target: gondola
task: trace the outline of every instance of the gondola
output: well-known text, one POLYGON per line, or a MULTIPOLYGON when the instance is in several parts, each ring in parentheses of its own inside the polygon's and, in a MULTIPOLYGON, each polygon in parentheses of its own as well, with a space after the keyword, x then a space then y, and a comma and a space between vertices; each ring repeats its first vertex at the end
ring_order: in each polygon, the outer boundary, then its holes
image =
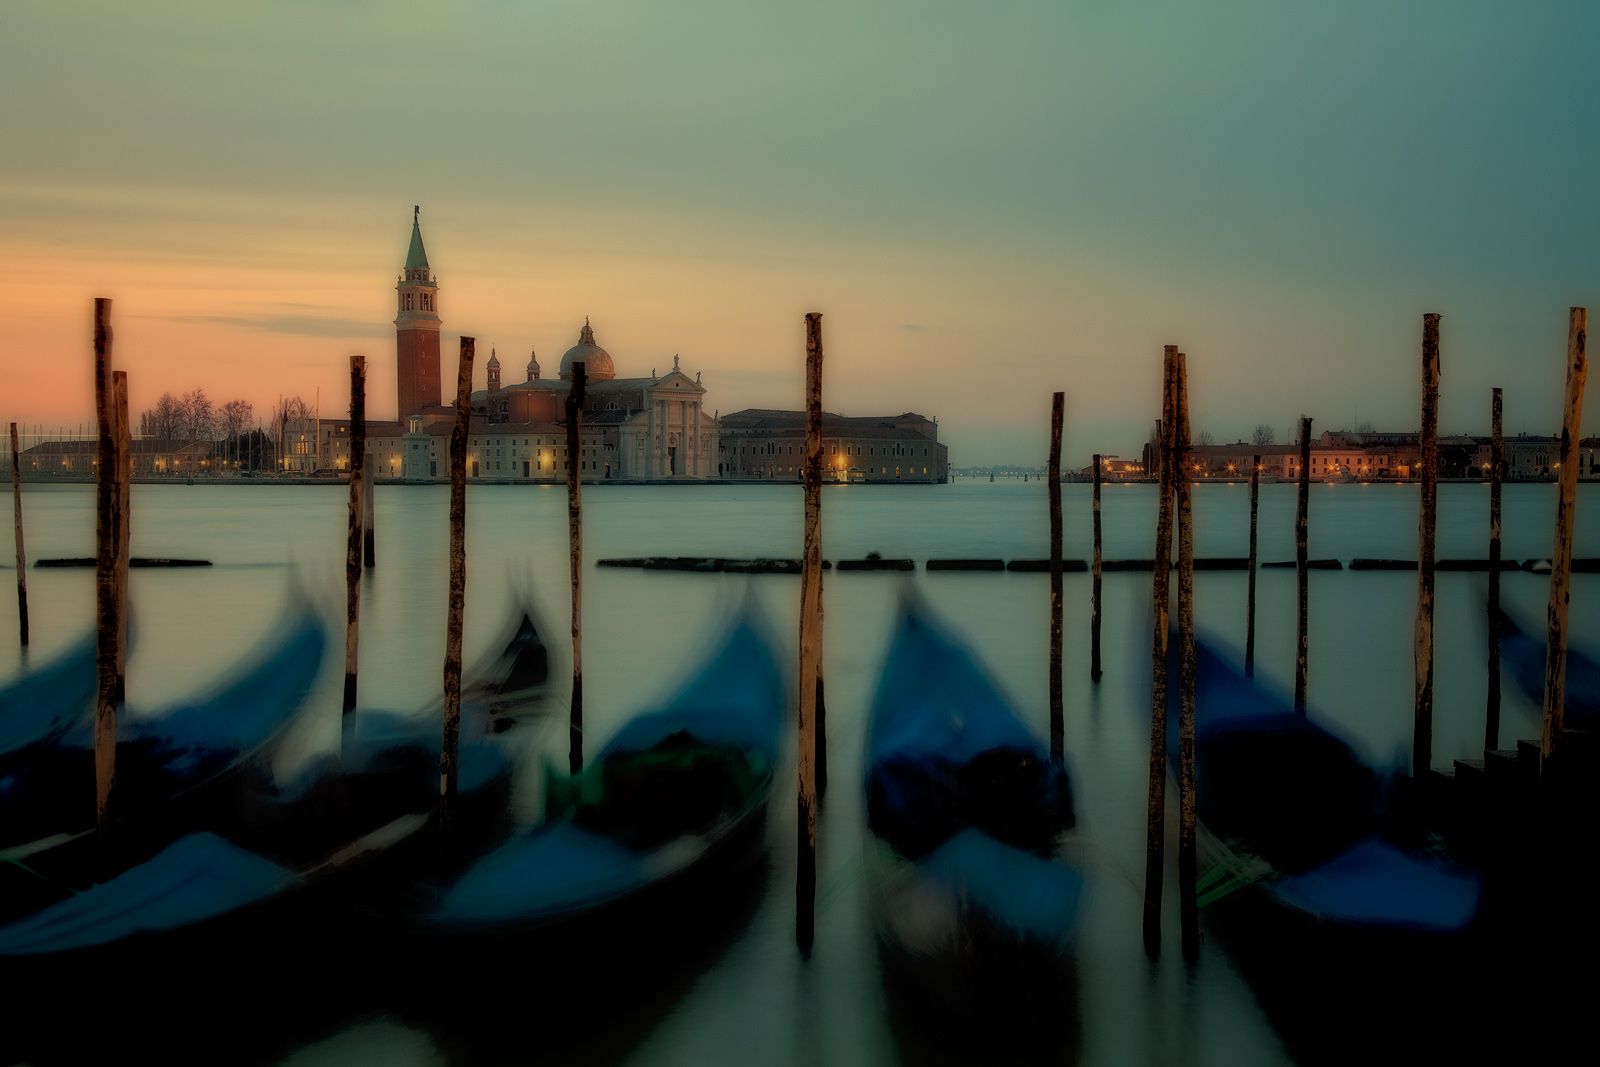
MULTIPOLYGON (((359 710, 349 718, 370 724, 366 730, 345 726, 347 770, 323 761, 287 795, 245 799, 234 818, 183 835, 148 859, 0 929, 0 959, 83 953, 115 947, 132 958, 147 954, 152 938, 182 932, 186 939, 241 940, 248 928, 251 943, 282 928, 286 915, 306 922, 305 905, 313 895, 378 856, 392 861, 397 850, 433 857, 431 829, 437 807, 437 774, 442 715, 438 706, 410 716, 359 710)), ((548 679, 548 653, 529 615, 523 614, 511 637, 472 674, 464 688, 460 750, 462 818, 458 829, 466 841, 500 824, 520 737, 513 729, 542 700, 548 679)))
POLYGON ((891 973, 932 1015, 966 1029, 1016 1033, 1008 1019, 1036 1033, 1042 1020, 1060 1021, 1064 1011, 1075 1010, 1071 949, 1086 880, 1068 839, 1075 822, 1069 777, 1064 766, 1051 760, 1043 741, 1021 721, 966 647, 942 628, 924 608, 912 604, 900 616, 872 708, 866 755, 867 856, 871 897, 878 938, 891 973))
MULTIPOLYGON (((1357 927, 1448 933, 1466 928, 1476 915, 1481 887, 1479 875, 1408 846, 1416 828, 1397 824, 1392 777, 1366 764, 1350 745, 1244 675, 1204 641, 1196 640, 1196 798, 1205 866, 1202 901, 1218 899, 1248 884, 1276 905, 1317 922, 1357 927)), ((1174 638, 1168 738, 1169 764, 1176 768, 1178 692, 1174 638)))
MULTIPOLYGON (((142 830, 153 822, 146 813, 158 807, 172 813, 167 803, 181 797, 187 805, 201 801, 194 791, 206 785, 208 796, 220 780, 234 781, 253 758, 276 742, 320 672, 326 640, 325 625, 315 612, 303 606, 293 610, 230 681, 208 697, 145 715, 123 709, 118 718, 114 817, 131 817, 142 830)), ((27 848, 90 831, 95 823, 94 721, 86 714, 75 717, 67 728, 50 733, 0 755, 0 849, 27 848)))
MULTIPOLYGON (((1542 707, 1544 696, 1547 643, 1544 637, 1523 629, 1503 609, 1500 614, 1502 662, 1517 686, 1530 701, 1542 707)), ((1564 706, 1564 726, 1569 729, 1594 729, 1600 722, 1600 663, 1583 652, 1569 645, 1567 649, 1564 706)))
POLYGON ((775 655, 759 621, 748 610, 733 622, 703 666, 669 701, 630 720, 575 777, 548 772, 544 815, 538 824, 475 861, 460 877, 443 885, 408 927, 414 945, 506 963, 507 938, 540 940, 546 947, 581 940, 586 958, 603 960, 625 940, 634 959, 648 945, 700 927, 693 917, 727 911, 729 898, 724 888, 758 856, 785 716, 785 689, 775 655))
POLYGON ((94 634, 90 633, 72 644, 49 664, 23 674, 0 692, 0 754, 10 753, 62 734, 88 712, 96 689, 96 646, 94 634))
MULTIPOLYGON (((1447 1047, 1454 1036, 1480 1030, 1481 1018, 1497 1009, 1481 976, 1490 959, 1478 919, 1485 886, 1479 873, 1452 861, 1441 839, 1430 833, 1398 770, 1388 773, 1365 762, 1350 744, 1242 674, 1208 642, 1197 639, 1195 737, 1199 864, 1198 897, 1205 930, 1226 948, 1298 1062, 1347 1063, 1380 1047, 1390 1057, 1447 1047)), ((1168 766, 1176 771, 1178 754, 1178 640, 1173 636, 1168 721, 1168 766)))

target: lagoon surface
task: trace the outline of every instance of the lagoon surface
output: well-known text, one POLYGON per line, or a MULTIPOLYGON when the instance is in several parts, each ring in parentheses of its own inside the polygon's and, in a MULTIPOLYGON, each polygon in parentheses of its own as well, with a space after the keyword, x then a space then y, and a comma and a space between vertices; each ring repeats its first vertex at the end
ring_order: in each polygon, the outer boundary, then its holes
MULTIPOLYGON (((898 1025, 885 998, 861 885, 859 768, 865 719, 905 575, 827 572, 825 646, 831 786, 822 814, 817 945, 808 962, 793 947, 794 800, 789 771, 770 815, 771 871, 757 910, 726 946, 662 981, 671 994, 615 1004, 597 989, 594 1018, 546 1020, 528 1003, 525 1043, 489 1047, 371 1003, 300 1033, 245 1038, 238 1059, 299 1064, 529 1062, 847 1064, 918 1062, 941 1055, 898 1025)), ((1090 575, 1066 575, 1065 741, 1094 872, 1078 958, 1081 993, 1080 1063, 1289 1063, 1291 1054, 1224 950, 1208 938, 1194 970, 1179 959, 1174 889, 1162 959, 1147 960, 1139 936, 1148 727, 1148 572, 1105 575, 1104 679, 1088 681, 1090 575)), ((748 591, 762 602, 779 635, 797 632, 799 578, 594 568, 595 558, 645 555, 800 556, 802 497, 798 486, 599 486, 585 487, 584 664, 588 750, 686 675, 723 615, 748 591)), ((136 638, 127 687, 133 707, 156 707, 213 684, 274 625, 295 582, 342 618, 347 490, 338 485, 139 485, 133 487, 133 555, 212 559, 212 568, 131 573, 136 638)), ((912 556, 920 593, 973 645, 1024 716, 1045 733, 1049 589, 1046 574, 922 573, 928 557, 1044 558, 1049 552, 1044 483, 958 481, 946 486, 829 486, 824 489, 824 558, 912 556)), ((1353 741, 1378 765, 1405 766, 1410 753, 1416 575, 1410 572, 1311 572, 1309 698, 1312 715, 1353 741)), ((444 640, 447 486, 377 487, 378 565, 362 583, 361 705, 415 708, 439 693, 444 640)), ((479 486, 468 488, 466 659, 470 663, 499 630, 517 587, 531 589, 560 650, 569 620, 565 491, 555 486, 479 486)), ((1485 694, 1485 574, 1440 573, 1437 590, 1434 765, 1481 755, 1485 694)), ((1310 556, 1416 559, 1418 487, 1375 484, 1311 488, 1310 556)), ((23 496, 29 559, 94 554, 93 486, 27 484, 23 496)), ((93 623, 93 570, 28 570, 34 663, 45 661, 93 623)), ((1296 652, 1293 568, 1258 573, 1257 678, 1287 693, 1296 652)), ((1194 509, 1196 556, 1246 555, 1248 485, 1197 485, 1194 509)), ((1106 559, 1150 557, 1156 491, 1145 484, 1103 487, 1106 559)), ((1440 486, 1439 558, 1486 557, 1488 487, 1452 483, 1440 486)), ((1556 487, 1518 484, 1505 487, 1505 558, 1550 556, 1556 487)), ((1195 575, 1196 624, 1242 655, 1246 581, 1243 571, 1195 575)), ((281 772, 337 737, 343 643, 337 640, 281 772)), ((1261 487, 1260 558, 1293 560, 1294 486, 1261 487)), ((1574 576, 1570 612, 1574 645, 1600 644, 1600 574, 1574 576)), ((1548 577, 1513 571, 1502 582, 1505 605, 1526 624, 1541 625, 1548 577)), ((1090 557, 1090 486, 1064 485, 1067 558, 1090 557)), ((1538 734, 1538 708, 1506 683, 1501 746, 1538 734)), ((1580 487, 1575 555, 1600 556, 1600 491, 1580 487)), ((21 668, 14 611, 0 611, 0 680, 21 668)))

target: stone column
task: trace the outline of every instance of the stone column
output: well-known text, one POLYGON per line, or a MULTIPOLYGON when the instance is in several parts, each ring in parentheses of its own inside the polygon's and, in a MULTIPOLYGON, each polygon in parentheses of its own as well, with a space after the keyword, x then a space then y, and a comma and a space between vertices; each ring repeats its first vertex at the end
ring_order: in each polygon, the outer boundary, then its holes
POLYGON ((696 477, 704 477, 705 473, 703 458, 701 454, 702 447, 701 440, 701 405, 698 400, 693 402, 694 416, 694 448, 695 462, 694 473, 696 477))
POLYGON ((656 404, 647 394, 646 398, 649 403, 645 445, 644 466, 640 476, 647 478, 652 476, 654 472, 654 464, 656 433, 656 404))

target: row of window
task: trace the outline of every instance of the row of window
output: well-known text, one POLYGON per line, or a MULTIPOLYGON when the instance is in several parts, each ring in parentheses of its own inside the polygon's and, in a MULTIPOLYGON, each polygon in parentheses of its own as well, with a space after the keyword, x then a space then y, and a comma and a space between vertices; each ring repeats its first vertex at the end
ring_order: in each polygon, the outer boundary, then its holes
MULTIPOLYGON (((804 448, 793 444, 783 445, 768 442, 765 446, 753 445, 738 445, 737 455, 795 455, 797 447, 804 448)), ((916 447, 897 443, 892 451, 893 456, 916 455, 916 447)), ((863 456, 863 446, 853 446, 845 445, 845 455, 863 456)), ((830 455, 838 455, 840 446, 835 444, 828 446, 830 455)), ((876 446, 865 446, 868 457, 877 455, 876 446)), ((930 454, 929 447, 924 446, 921 453, 925 457, 930 454)), ((891 455, 890 447, 886 446, 882 455, 887 456, 891 455)))
POLYGON ((418 310, 427 311, 434 310, 432 298, 432 294, 424 292, 416 294, 408 293, 402 293, 401 310, 406 311, 418 310), (413 306, 413 296, 417 298, 417 308, 413 306))

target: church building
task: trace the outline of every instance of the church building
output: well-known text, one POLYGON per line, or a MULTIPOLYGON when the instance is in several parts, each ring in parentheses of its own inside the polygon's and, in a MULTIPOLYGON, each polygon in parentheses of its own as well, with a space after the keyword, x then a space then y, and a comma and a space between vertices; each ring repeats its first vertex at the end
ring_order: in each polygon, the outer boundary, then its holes
MULTIPOLYGON (((697 373, 691 378, 674 356, 671 370, 661 375, 618 378, 612 356, 598 344, 587 318, 576 343, 562 358, 556 379, 542 377, 536 354, 530 352, 525 381, 503 386, 501 364, 493 348, 487 364, 487 388, 472 393, 467 472, 469 479, 508 481, 565 481, 567 464, 565 404, 577 366, 583 366, 585 385, 581 454, 575 458, 584 477, 600 480, 701 480, 719 478, 720 424, 703 410, 704 389, 697 373)), ((367 422, 367 452, 378 477, 425 481, 449 479, 449 437, 455 418, 453 405, 443 403, 440 346, 439 284, 430 269, 420 231, 420 208, 415 209, 409 247, 397 290, 396 357, 399 420, 367 422)), ((328 460, 335 469, 349 469, 348 420, 324 420, 328 460)))

